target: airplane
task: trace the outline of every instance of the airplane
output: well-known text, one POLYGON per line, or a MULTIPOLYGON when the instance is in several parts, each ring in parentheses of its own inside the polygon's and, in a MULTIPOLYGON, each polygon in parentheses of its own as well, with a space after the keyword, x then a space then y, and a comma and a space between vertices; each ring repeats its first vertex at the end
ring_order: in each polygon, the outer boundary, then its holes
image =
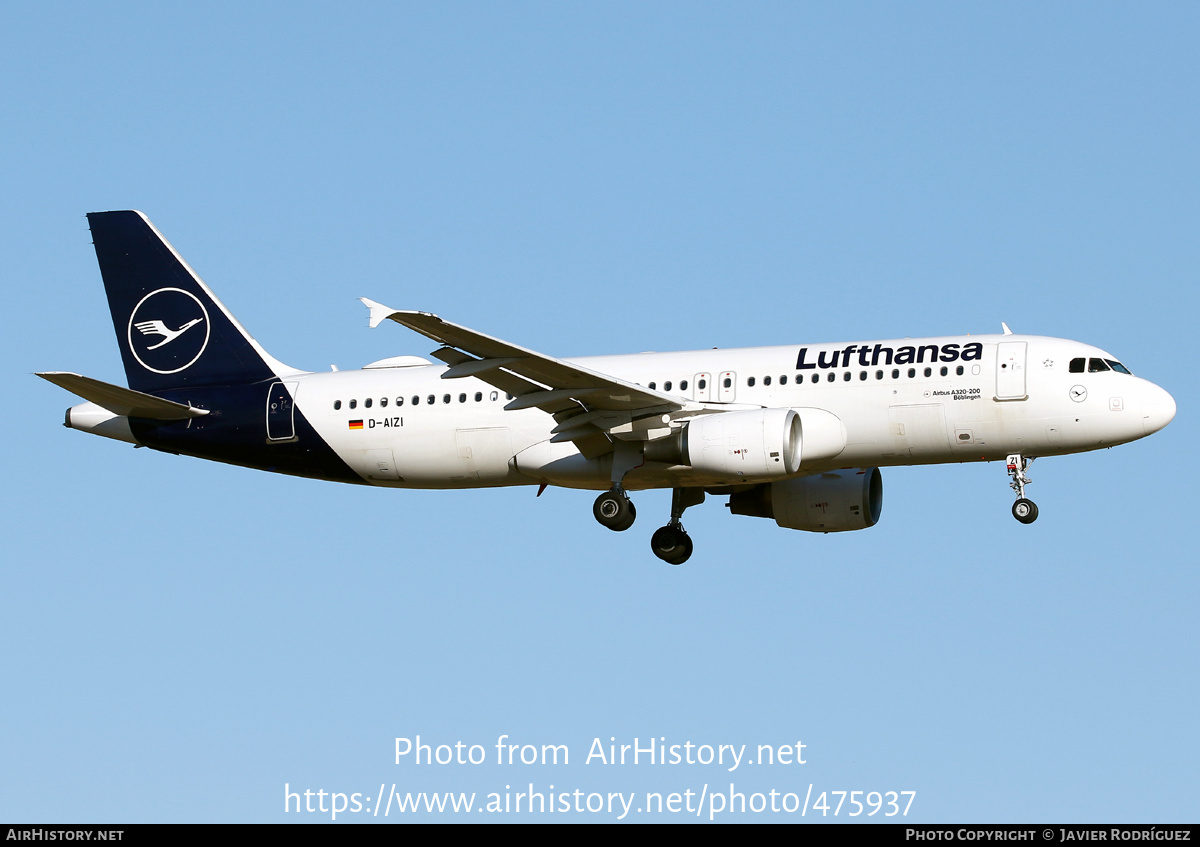
POLYGON ((396 355, 351 371, 309 372, 286 366, 263 350, 141 211, 95 212, 87 215, 129 386, 121 387, 69 372, 37 373, 87 401, 67 409, 64 426, 153 449, 291 475, 392 488, 447 489, 529 485, 601 490, 593 506, 594 519, 612 531, 628 530, 637 515, 628 491, 671 488, 670 519, 650 539, 656 557, 680 565, 694 552, 681 515, 709 495, 726 496, 732 514, 772 519, 783 528, 827 533, 868 528, 878 523, 882 508, 881 467, 1004 460, 1016 498, 1011 511, 1020 523, 1033 523, 1039 512, 1025 492, 1032 458, 1098 450, 1138 439, 1166 427, 1177 408, 1168 391, 1131 373, 1115 356, 1095 347, 1066 339, 1014 334, 1002 323, 1003 334, 634 354, 560 360, 421 312, 396 310, 363 297, 372 329, 389 320, 435 341, 434 359, 396 355))

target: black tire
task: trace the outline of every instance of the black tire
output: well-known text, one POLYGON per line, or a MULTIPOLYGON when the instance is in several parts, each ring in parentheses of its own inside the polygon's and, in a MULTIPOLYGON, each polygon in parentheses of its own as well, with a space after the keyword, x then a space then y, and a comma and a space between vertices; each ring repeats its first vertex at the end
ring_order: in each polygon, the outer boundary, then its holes
POLYGON ((673 565, 680 565, 689 558, 693 549, 693 544, 690 538, 682 528, 668 525, 660 528, 653 534, 651 541, 652 550, 657 557, 673 565))
POLYGON ((603 493, 594 501, 593 512, 594 516, 600 524, 614 531, 625 531, 632 525, 636 516, 636 511, 633 504, 623 492, 610 490, 603 493))
POLYGON ((1031 524, 1038 518, 1038 510, 1036 504, 1026 498, 1022 498, 1015 501, 1012 508, 1013 516, 1020 522, 1024 524, 1031 524))

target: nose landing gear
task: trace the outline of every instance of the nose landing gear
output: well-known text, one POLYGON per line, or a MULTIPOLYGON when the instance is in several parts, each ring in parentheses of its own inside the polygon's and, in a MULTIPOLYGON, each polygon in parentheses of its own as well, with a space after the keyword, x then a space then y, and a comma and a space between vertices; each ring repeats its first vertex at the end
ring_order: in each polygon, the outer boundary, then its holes
POLYGON ((1010 486, 1016 493, 1018 498, 1013 505, 1012 510, 1013 516, 1021 523, 1028 524, 1033 523, 1038 517, 1037 505, 1025 497, 1024 487, 1033 481, 1025 475, 1025 471, 1034 458, 1026 458, 1019 454, 1010 454, 1007 458, 1007 471, 1012 480, 1010 486))

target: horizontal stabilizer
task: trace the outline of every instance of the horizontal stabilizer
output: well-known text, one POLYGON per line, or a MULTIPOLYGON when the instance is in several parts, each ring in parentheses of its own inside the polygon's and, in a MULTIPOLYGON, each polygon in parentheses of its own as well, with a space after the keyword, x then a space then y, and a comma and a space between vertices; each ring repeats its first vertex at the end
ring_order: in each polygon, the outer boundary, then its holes
POLYGON ((165 421, 182 420, 209 414, 208 410, 200 409, 159 398, 152 395, 117 386, 69 372, 46 372, 35 374, 61 387, 118 415, 165 421))

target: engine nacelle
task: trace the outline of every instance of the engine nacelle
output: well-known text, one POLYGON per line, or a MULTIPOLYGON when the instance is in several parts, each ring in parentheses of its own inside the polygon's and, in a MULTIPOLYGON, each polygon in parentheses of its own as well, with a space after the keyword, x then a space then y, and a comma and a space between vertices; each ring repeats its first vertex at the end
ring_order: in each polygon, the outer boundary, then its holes
MULTIPOLYGON (((799 471, 801 455, 801 420, 794 410, 776 408, 722 413, 703 416, 689 421, 681 434, 681 464, 689 465, 698 472, 736 479, 757 479, 788 476, 799 471)), ((653 458, 653 451, 647 449, 647 458, 653 458)))
POLYGON ((881 474, 878 467, 825 473, 762 484, 748 490, 731 495, 728 506, 733 514, 772 518, 780 527, 817 532, 833 532, 863 529, 875 525, 881 515, 883 491, 881 474))

